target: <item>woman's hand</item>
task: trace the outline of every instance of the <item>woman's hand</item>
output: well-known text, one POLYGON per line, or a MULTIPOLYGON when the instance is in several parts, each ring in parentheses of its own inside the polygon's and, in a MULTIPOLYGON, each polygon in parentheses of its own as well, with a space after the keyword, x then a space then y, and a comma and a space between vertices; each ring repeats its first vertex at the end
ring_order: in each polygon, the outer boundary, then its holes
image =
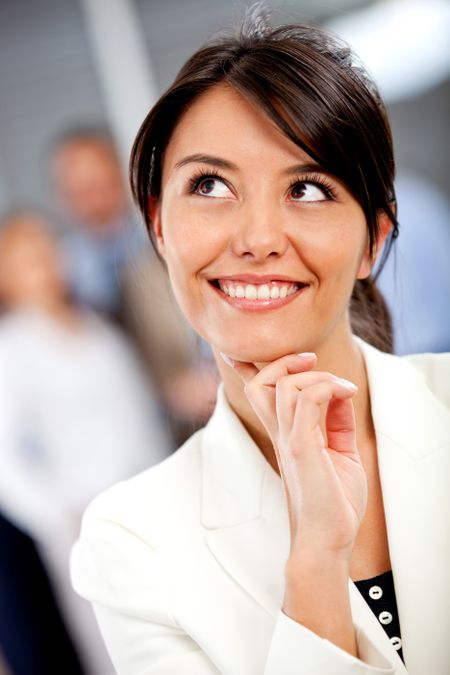
POLYGON ((365 511, 367 496, 366 478, 356 446, 355 422, 352 399, 357 390, 354 385, 329 373, 312 370, 317 360, 314 354, 285 356, 259 370, 252 363, 233 362, 234 368, 244 381, 247 398, 269 434, 274 447, 287 498, 291 532, 291 557, 313 553, 339 556, 349 560, 354 542, 365 511), (325 421, 325 438, 320 426, 321 409, 327 405, 325 421))
POLYGON ((357 389, 353 384, 329 373, 311 370, 317 362, 314 353, 283 357, 259 370, 253 363, 230 362, 244 382, 246 396, 268 433, 273 444, 287 500, 291 534, 291 550, 286 566, 283 611, 294 620, 353 655, 357 654, 356 641, 351 612, 348 588, 349 563, 356 536, 366 508, 367 494, 366 478, 356 446, 355 421, 352 399, 357 389), (321 428, 321 410, 326 407, 325 436, 321 428))

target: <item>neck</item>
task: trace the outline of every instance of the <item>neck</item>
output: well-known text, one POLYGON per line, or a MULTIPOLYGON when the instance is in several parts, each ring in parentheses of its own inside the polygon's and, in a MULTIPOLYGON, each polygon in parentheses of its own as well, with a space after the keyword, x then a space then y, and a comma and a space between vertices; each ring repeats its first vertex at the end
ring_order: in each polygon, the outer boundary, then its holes
MULTIPOLYGON (((325 341, 314 349, 318 359, 315 370, 330 372, 335 375, 349 380, 358 386, 358 391, 353 400, 355 408, 358 447, 362 447, 367 439, 373 437, 373 427, 370 408, 370 401, 368 384, 364 360, 358 346, 349 329, 339 336, 334 335, 331 339, 325 341)), ((274 449, 271 441, 264 427, 250 405, 246 397, 241 379, 233 369, 225 364, 219 355, 216 361, 223 380, 225 393, 231 406, 274 470, 279 472, 274 449)), ((324 434, 325 409, 322 415, 322 431, 324 434)), ((262 368, 265 364, 258 364, 258 368, 262 368)))

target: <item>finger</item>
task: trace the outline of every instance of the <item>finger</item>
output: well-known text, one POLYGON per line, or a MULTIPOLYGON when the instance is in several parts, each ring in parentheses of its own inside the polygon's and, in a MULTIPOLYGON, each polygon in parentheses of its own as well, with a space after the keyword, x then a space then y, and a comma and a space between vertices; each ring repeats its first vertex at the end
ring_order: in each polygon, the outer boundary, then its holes
POLYGON ((316 361, 316 355, 312 353, 294 354, 283 357, 269 364, 264 366, 260 369, 253 363, 234 360, 222 353, 219 354, 228 365, 234 368, 246 384, 256 376, 259 375, 258 380, 254 383, 255 387, 261 385, 270 385, 275 386, 277 379, 284 375, 301 372, 308 367, 313 367, 316 361))
POLYGON ((290 427, 293 419, 294 410, 297 400, 298 392, 305 390, 312 386, 321 382, 327 382, 341 384, 353 388, 353 384, 347 380, 338 377, 330 373, 321 371, 310 371, 299 373, 282 377, 277 381, 275 386, 276 394, 277 415, 281 423, 290 427))
POLYGON ((254 363, 249 362, 245 362, 234 360, 222 353, 220 354, 225 363, 233 368, 240 377, 245 384, 251 381, 259 372, 258 368, 256 367, 254 363))
POLYGON ((353 403, 351 399, 344 399, 332 398, 329 403, 326 416, 326 429, 328 446, 333 449, 340 452, 349 451, 356 452, 356 427, 353 403))
POLYGON ((292 427, 298 395, 299 391, 303 391, 321 382, 327 382, 340 384, 352 388, 354 385, 348 381, 338 377, 330 373, 321 371, 309 371, 280 378, 276 384, 276 410, 281 434, 287 434, 292 427))
POLYGON ((271 436, 273 441, 278 429, 275 408, 275 385, 278 378, 283 375, 300 372, 305 369, 312 368, 316 361, 316 354, 306 353, 298 355, 292 354, 284 357, 264 366, 260 371, 254 363, 235 360, 222 353, 221 357, 228 365, 234 369, 244 383, 246 395, 253 408, 271 436))
POLYGON ((263 385, 275 387, 276 383, 281 377, 302 372, 307 371, 313 368, 317 361, 317 356, 313 353, 306 352, 299 354, 291 354, 276 360, 264 366, 259 372, 255 386, 263 385))
POLYGON ((307 353, 298 355, 288 355, 265 366, 251 379, 247 381, 245 388, 246 395, 253 408, 263 423, 275 444, 278 434, 278 423, 276 409, 276 384, 280 377, 290 376, 311 368, 316 364, 316 355, 307 353))
POLYGON ((320 428, 320 409, 322 405, 328 403, 334 398, 341 400, 349 399, 356 393, 356 386, 341 380, 337 381, 319 382, 299 392, 297 400, 292 428, 292 446, 294 454, 308 454, 312 450, 323 450, 324 442, 317 433, 320 428))
POLYGON ((317 360, 316 355, 311 353, 287 355, 263 367, 252 379, 247 382, 246 389, 246 394, 249 400, 257 405, 261 398, 269 396, 268 400, 273 408, 273 414, 275 414, 275 388, 277 383, 280 378, 306 371, 314 367, 317 360))

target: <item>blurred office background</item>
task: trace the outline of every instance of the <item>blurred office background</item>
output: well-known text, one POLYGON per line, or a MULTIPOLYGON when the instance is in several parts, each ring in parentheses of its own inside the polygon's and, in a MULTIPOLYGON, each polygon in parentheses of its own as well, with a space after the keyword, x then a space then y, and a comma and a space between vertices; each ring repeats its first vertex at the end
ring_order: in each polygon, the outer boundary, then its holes
MULTIPOLYGON (((56 134, 73 126, 107 124, 115 135, 125 158, 139 122, 156 97, 167 87, 183 62, 212 33, 237 22, 246 3, 240 0, 76 0, 2 0, 0 4, 0 211, 22 201, 48 205, 50 197, 47 176, 44 168, 47 151, 56 134), (113 101, 120 110, 110 109, 113 101)), ((448 195, 450 189, 448 179, 450 141, 448 136, 450 55, 448 38, 450 3, 445 0, 385 0, 379 3, 362 0, 270 0, 266 4, 274 9, 275 21, 316 21, 328 24, 355 45, 366 64, 376 77, 389 105, 400 170, 418 172, 448 195)))
MULTIPOLYGON (((247 2, 237 0, 2 0, 0 7, 0 212, 22 202, 55 207, 49 184, 47 154, 56 134, 81 125, 108 125, 116 141, 124 169, 132 140, 144 113, 171 80, 187 56, 214 32, 237 22, 247 2)), ((448 217, 450 145, 448 130, 450 56, 449 51, 450 5, 448 0, 386 0, 379 2, 364 0, 269 0, 266 4, 274 10, 274 21, 315 21, 327 24, 353 44, 376 79, 388 103, 393 128, 399 174, 399 212, 404 231, 409 233, 408 220, 414 218, 424 237, 440 240, 440 247, 427 242, 429 258, 436 254, 433 270, 422 270, 422 287, 403 289, 401 277, 396 282, 385 272, 388 300, 398 314, 399 302, 407 313, 397 320, 398 352, 449 348, 450 327, 442 337, 433 337, 432 317, 411 308, 417 294, 444 295, 449 291, 449 280, 443 285, 433 278, 441 269, 445 240, 443 225, 437 225, 434 233, 431 220, 442 222, 448 217), (408 193, 408 199, 402 204, 401 195, 408 193), (403 323, 412 317, 409 329, 403 323)), ((404 247, 409 257, 410 252, 405 234, 404 247)), ((436 298, 430 304, 443 307, 436 298)))
MULTIPOLYGON (((68 662, 57 672, 105 675, 112 673, 95 632, 79 629, 86 620, 70 604, 70 590, 60 571, 85 504, 67 501, 68 489, 49 494, 48 484, 66 480, 73 490, 81 476, 61 468, 52 448, 42 447, 42 400, 59 399, 55 426, 75 409, 70 358, 79 353, 78 369, 83 371, 88 345, 106 344, 116 363, 120 351, 132 395, 141 390, 142 410, 154 421, 152 429, 143 430, 132 463, 127 448, 115 452, 117 471, 107 474, 111 483, 162 458, 206 419, 211 412, 217 380, 207 347, 196 339, 176 313, 162 269, 146 244, 145 234, 129 203, 125 173, 131 143, 143 117, 189 55, 214 32, 237 24, 248 2, 228 0, 0 0, 0 222, 0 265, 18 280, 31 263, 41 272, 13 287, 0 279, 0 396, 7 402, 0 416, 0 546, 12 554, 0 569, 0 647, 13 675, 51 673, 52 665, 31 670, 25 658, 19 658, 24 639, 44 645, 51 635, 25 633, 37 626, 36 607, 42 606, 68 662), (35 479, 35 508, 42 508, 42 529, 30 503, 20 502, 20 487, 35 479), (52 500, 59 517, 60 541, 67 540, 66 553, 54 552, 52 500), (98 183, 98 194, 92 196, 76 175, 75 166, 98 183), (8 575, 13 575, 17 584, 28 575, 31 589, 24 588, 20 602, 8 575), (30 354, 41 343, 46 360, 35 370, 30 354), (41 276, 43 260, 53 259, 52 278, 41 276), (145 445, 158 436, 159 452, 145 452, 145 445), (53 314, 43 322, 35 318, 51 305, 53 314), (75 276, 80 269, 86 270, 87 288, 75 276), (26 444, 17 434, 14 424, 27 430, 26 444), (31 241, 35 241, 41 253, 30 256, 31 241), (83 345, 78 341, 80 324, 85 327, 83 345), (18 372, 22 388, 10 386, 18 372), (27 403, 12 401, 26 392, 27 403), (37 384, 38 377, 47 381, 42 391, 37 384), (24 296, 33 286, 32 301, 24 296), (106 201, 95 203, 101 191, 106 201), (26 569, 18 560, 32 561, 26 569)), ((377 81, 388 105, 397 155, 400 233, 396 252, 379 279, 394 316, 397 353, 450 350, 450 184, 450 147, 448 124, 450 109, 450 3, 446 0, 267 0, 275 23, 303 21, 325 24, 352 44, 377 81)), ((87 448, 80 460, 91 468, 90 483, 83 493, 86 502, 104 486, 108 456, 87 448)), ((76 381, 80 398, 102 379, 93 372, 76 381)), ((93 396, 86 424, 93 423, 93 396)), ((113 405, 124 415, 119 398, 113 405)), ((46 411, 44 423, 54 426, 46 411)))

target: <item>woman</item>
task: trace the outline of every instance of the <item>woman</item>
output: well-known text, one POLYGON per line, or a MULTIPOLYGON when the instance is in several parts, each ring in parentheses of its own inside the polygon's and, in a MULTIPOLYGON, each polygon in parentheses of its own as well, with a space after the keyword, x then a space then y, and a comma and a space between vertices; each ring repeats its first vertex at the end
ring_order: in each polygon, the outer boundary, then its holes
POLYGON ((354 330, 376 344, 389 343, 387 313, 369 275, 375 261, 397 231, 393 182, 394 167, 389 126, 376 90, 360 68, 352 65, 350 52, 317 28, 291 25, 271 30, 259 16, 245 22, 239 37, 225 37, 195 53, 143 123, 134 146, 131 163, 133 192, 168 271, 179 305, 197 332, 212 345, 223 381, 213 419, 169 460, 100 496, 88 510, 72 562, 75 588, 93 602, 102 631, 119 674, 269 675, 410 673, 444 675, 449 664, 445 649, 449 550, 446 542, 448 502, 444 480, 448 446, 448 356, 399 358, 384 354, 352 334, 349 305, 352 301, 354 330))

